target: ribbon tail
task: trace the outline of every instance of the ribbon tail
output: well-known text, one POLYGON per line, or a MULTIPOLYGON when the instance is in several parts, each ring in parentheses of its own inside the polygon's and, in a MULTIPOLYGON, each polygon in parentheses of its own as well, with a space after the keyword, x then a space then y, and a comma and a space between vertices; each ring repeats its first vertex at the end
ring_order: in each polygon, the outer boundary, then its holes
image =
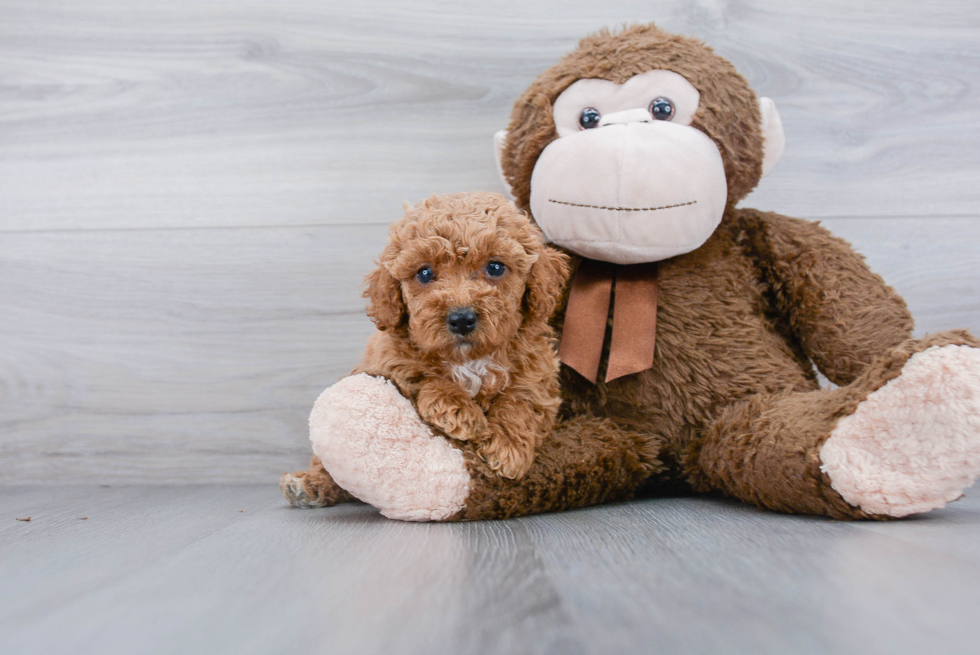
POLYGON ((656 336, 658 294, 657 263, 649 263, 617 267, 613 321, 609 360, 606 375, 606 382, 651 368, 653 364, 656 336))
POLYGON ((559 352, 560 360, 594 384, 597 380, 612 291, 614 269, 612 265, 592 260, 583 259, 573 278, 565 314, 559 352))

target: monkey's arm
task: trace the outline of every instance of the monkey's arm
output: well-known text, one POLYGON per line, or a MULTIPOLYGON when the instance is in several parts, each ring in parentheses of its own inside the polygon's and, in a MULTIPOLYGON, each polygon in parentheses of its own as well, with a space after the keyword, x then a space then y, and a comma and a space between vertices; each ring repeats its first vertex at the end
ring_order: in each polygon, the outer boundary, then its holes
POLYGON ((785 318, 804 351, 828 379, 839 385, 849 384, 877 357, 912 337, 913 320, 903 299, 867 266, 863 258, 847 243, 816 223, 751 209, 738 211, 741 244, 756 258, 780 312, 785 318))

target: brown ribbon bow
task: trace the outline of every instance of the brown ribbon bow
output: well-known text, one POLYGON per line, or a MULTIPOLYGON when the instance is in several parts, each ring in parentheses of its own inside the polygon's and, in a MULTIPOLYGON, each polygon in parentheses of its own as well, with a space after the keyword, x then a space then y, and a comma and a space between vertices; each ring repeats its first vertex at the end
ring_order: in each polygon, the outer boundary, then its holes
POLYGON ((612 292, 615 284, 615 295, 610 351, 605 382, 652 367, 655 346, 658 288, 656 263, 629 265, 616 265, 595 260, 583 259, 573 279, 565 316, 559 354, 561 361, 595 384, 597 380, 612 292))

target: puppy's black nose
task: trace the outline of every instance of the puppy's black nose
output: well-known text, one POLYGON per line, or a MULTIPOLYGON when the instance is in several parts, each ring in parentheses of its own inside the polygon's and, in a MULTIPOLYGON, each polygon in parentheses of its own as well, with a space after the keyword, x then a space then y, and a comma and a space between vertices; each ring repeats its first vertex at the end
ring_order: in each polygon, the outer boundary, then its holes
POLYGON ((468 307, 453 309, 447 316, 447 321, 450 331, 459 335, 465 335, 471 333, 477 325, 478 317, 475 311, 468 307))

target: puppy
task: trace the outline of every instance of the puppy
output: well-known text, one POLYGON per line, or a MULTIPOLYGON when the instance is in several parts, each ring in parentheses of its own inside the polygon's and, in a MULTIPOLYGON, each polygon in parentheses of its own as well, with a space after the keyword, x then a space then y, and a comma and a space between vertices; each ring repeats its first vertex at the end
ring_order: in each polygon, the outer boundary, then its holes
POLYGON ((422 419, 453 439, 474 441, 488 466, 504 478, 521 478, 532 465, 535 448, 553 426, 560 402, 558 380, 559 365, 550 321, 569 275, 567 256, 544 245, 540 231, 514 204, 493 193, 470 193, 432 197, 413 207, 389 229, 390 241, 380 257, 379 267, 367 277, 368 313, 379 329, 370 339, 363 360, 355 371, 388 378, 414 403, 422 419))

